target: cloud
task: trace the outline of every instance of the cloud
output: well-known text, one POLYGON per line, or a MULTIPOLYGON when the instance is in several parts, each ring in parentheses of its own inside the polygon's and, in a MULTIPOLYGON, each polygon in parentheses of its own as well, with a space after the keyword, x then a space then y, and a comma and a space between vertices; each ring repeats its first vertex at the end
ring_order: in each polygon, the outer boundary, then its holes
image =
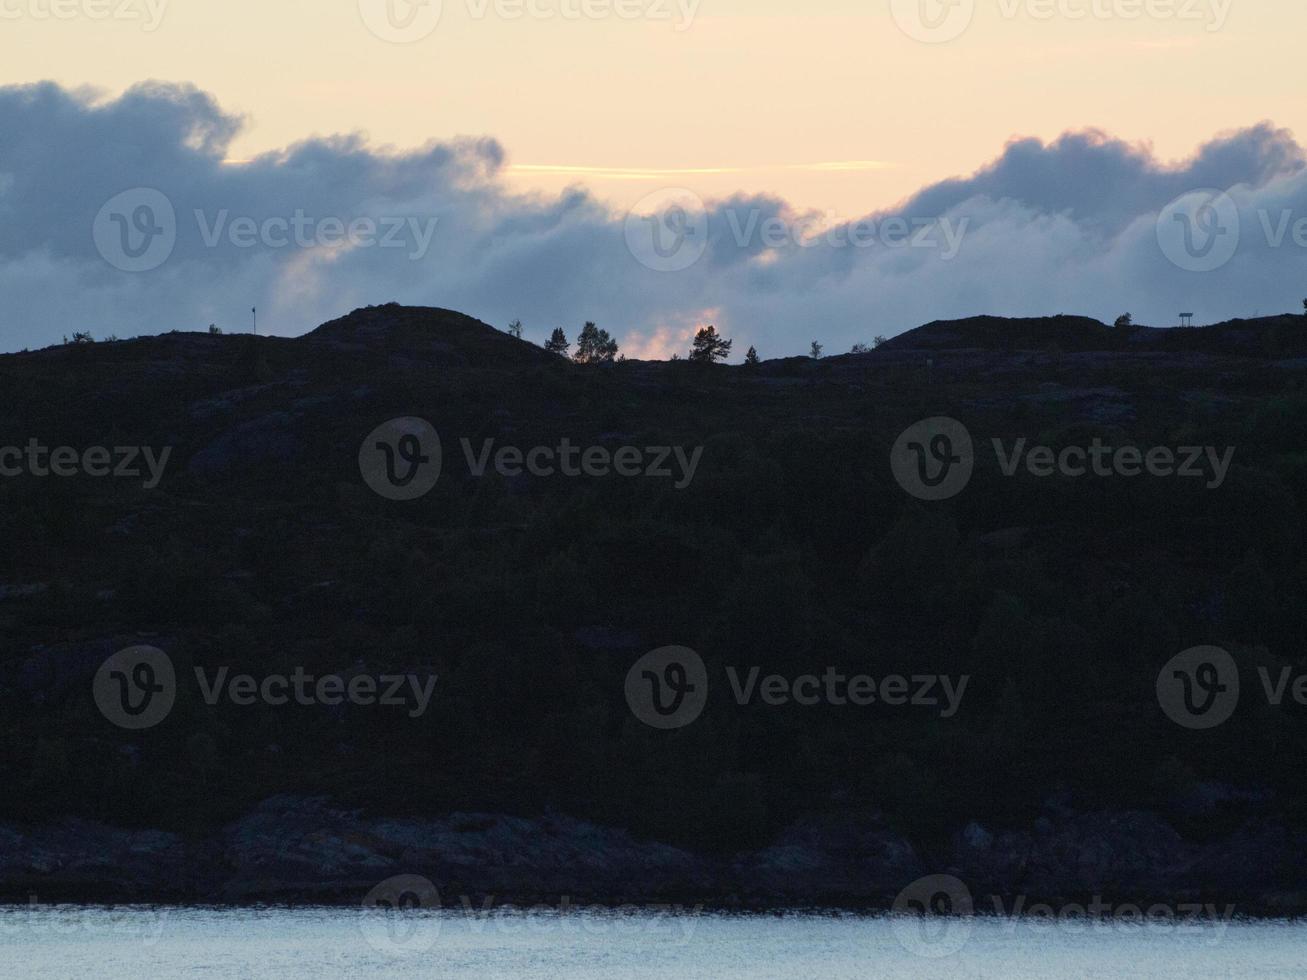
POLYGON ((645 360, 667 360, 678 354, 684 357, 689 350, 697 331, 720 320, 721 310, 708 309, 678 317, 677 322, 659 324, 648 330, 635 330, 628 332, 624 339, 623 353, 630 358, 645 360))
MULTIPOLYGON (((594 319, 643 356, 667 356, 708 318, 736 342, 737 359, 752 344, 765 357, 803 353, 815 337, 833 352, 934 319, 983 313, 1018 315, 1076 312, 1107 319, 1129 309, 1139 322, 1170 323, 1180 308, 1197 311, 1199 322, 1297 308, 1307 288, 1307 160, 1290 134, 1265 123, 1218 136, 1185 161, 1164 164, 1151 150, 1095 131, 1070 133, 1050 143, 1018 138, 975 174, 941 182, 857 222, 839 222, 769 196, 742 196, 627 218, 580 188, 552 197, 514 193, 505 185, 506 153, 493 139, 454 139, 404 151, 376 148, 359 134, 313 139, 242 162, 226 159, 245 121, 193 86, 146 82, 115 98, 47 83, 0 89, 0 350, 47 345, 76 330, 129 336, 175 329, 248 329, 249 308, 258 306, 261 331, 294 336, 357 306, 392 301, 453 307, 501 326, 520 316, 534 340, 594 319), (1179 197, 1202 187, 1227 191, 1238 218, 1213 243, 1238 245, 1216 268, 1195 271, 1159 244, 1158 217, 1179 197)), ((1208 234, 1216 208, 1198 211, 1195 234, 1208 234)))

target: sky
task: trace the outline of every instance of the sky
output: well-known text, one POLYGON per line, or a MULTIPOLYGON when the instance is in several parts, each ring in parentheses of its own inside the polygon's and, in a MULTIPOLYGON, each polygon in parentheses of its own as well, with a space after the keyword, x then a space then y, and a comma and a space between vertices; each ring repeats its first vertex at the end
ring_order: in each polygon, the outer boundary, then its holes
POLYGON ((597 319, 635 356, 669 356, 705 321, 772 357, 803 352, 817 338, 832 352, 938 318, 983 313, 1022 315, 1069 312, 1169 325, 1182 308, 1202 321, 1300 308, 1307 275, 1307 201, 1299 136, 1307 133, 1300 64, 1307 6, 1282 0, 632 0, 189 0, 0 0, 0 350, 55 343, 75 329, 122 336, 215 324, 240 331, 257 304, 262 332, 298 334, 357 305, 395 300, 456 308, 500 326, 520 317, 532 340, 597 319))

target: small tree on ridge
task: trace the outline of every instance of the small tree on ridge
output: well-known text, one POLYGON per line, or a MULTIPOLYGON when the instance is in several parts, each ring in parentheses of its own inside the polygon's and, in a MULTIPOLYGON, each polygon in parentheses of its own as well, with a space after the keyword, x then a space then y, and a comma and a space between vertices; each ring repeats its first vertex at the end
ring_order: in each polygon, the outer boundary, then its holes
POLYGON ((549 352, 564 357, 568 355, 571 344, 568 340, 564 331, 560 328, 555 328, 550 337, 544 344, 544 349, 549 352))
POLYGON ((728 357, 734 341, 718 336, 714 325, 710 325, 698 331, 692 345, 689 360, 702 363, 713 363, 728 357))
POLYGON ((611 363, 616 359, 619 348, 617 343, 605 330, 598 328, 594 322, 587 322, 578 336, 577 347, 574 359, 577 363, 585 364, 602 363, 611 363))

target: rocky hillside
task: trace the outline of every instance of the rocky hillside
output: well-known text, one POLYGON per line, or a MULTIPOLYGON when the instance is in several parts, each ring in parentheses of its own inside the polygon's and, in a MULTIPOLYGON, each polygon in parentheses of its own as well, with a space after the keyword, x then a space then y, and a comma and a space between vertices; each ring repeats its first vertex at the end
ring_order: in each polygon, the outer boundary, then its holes
MULTIPOLYGON (((706 368, 684 362, 578 366, 454 312, 389 306, 360 310, 298 339, 179 334, 0 355, 0 779, 0 892, 9 896, 347 900, 394 873, 424 874, 459 893, 570 894, 617 900, 670 895, 722 905, 879 904, 918 874, 957 873, 980 894, 1208 896, 1254 911, 1303 910, 1307 710, 1293 694, 1307 667, 1303 509, 1307 494, 1307 370, 1300 317, 1179 332, 1121 331, 1083 319, 933 323, 867 354, 706 368), (1159 692, 1178 654, 1199 647, 1224 650, 1241 685, 1227 718, 1201 728, 1159 692), (974 444, 968 481, 944 492, 893 462, 896 443, 962 458, 921 422, 951 417, 974 444), (1042 466, 1098 446, 1138 453, 1103 473, 1042 466), (645 655, 673 645, 696 652, 703 674, 642 666, 645 655), (869 703, 824 677, 867 677, 869 703), (1165 459, 1195 462, 1192 474, 1152 472, 1165 459), (639 698, 663 682, 659 712, 639 698)), ((1230 691, 1193 668, 1212 699, 1230 691)))

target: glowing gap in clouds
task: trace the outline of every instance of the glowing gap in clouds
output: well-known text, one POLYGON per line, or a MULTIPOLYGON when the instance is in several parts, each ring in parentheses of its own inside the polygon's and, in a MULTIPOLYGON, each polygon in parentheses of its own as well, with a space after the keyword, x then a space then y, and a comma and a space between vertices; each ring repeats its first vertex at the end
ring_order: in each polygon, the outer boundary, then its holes
POLYGON ((862 172, 894 168, 895 164, 885 161, 831 161, 799 164, 783 164, 746 167, 652 168, 633 168, 540 164, 511 164, 506 169, 511 172, 582 176, 616 180, 655 180, 668 177, 741 174, 783 171, 797 172, 862 172))

